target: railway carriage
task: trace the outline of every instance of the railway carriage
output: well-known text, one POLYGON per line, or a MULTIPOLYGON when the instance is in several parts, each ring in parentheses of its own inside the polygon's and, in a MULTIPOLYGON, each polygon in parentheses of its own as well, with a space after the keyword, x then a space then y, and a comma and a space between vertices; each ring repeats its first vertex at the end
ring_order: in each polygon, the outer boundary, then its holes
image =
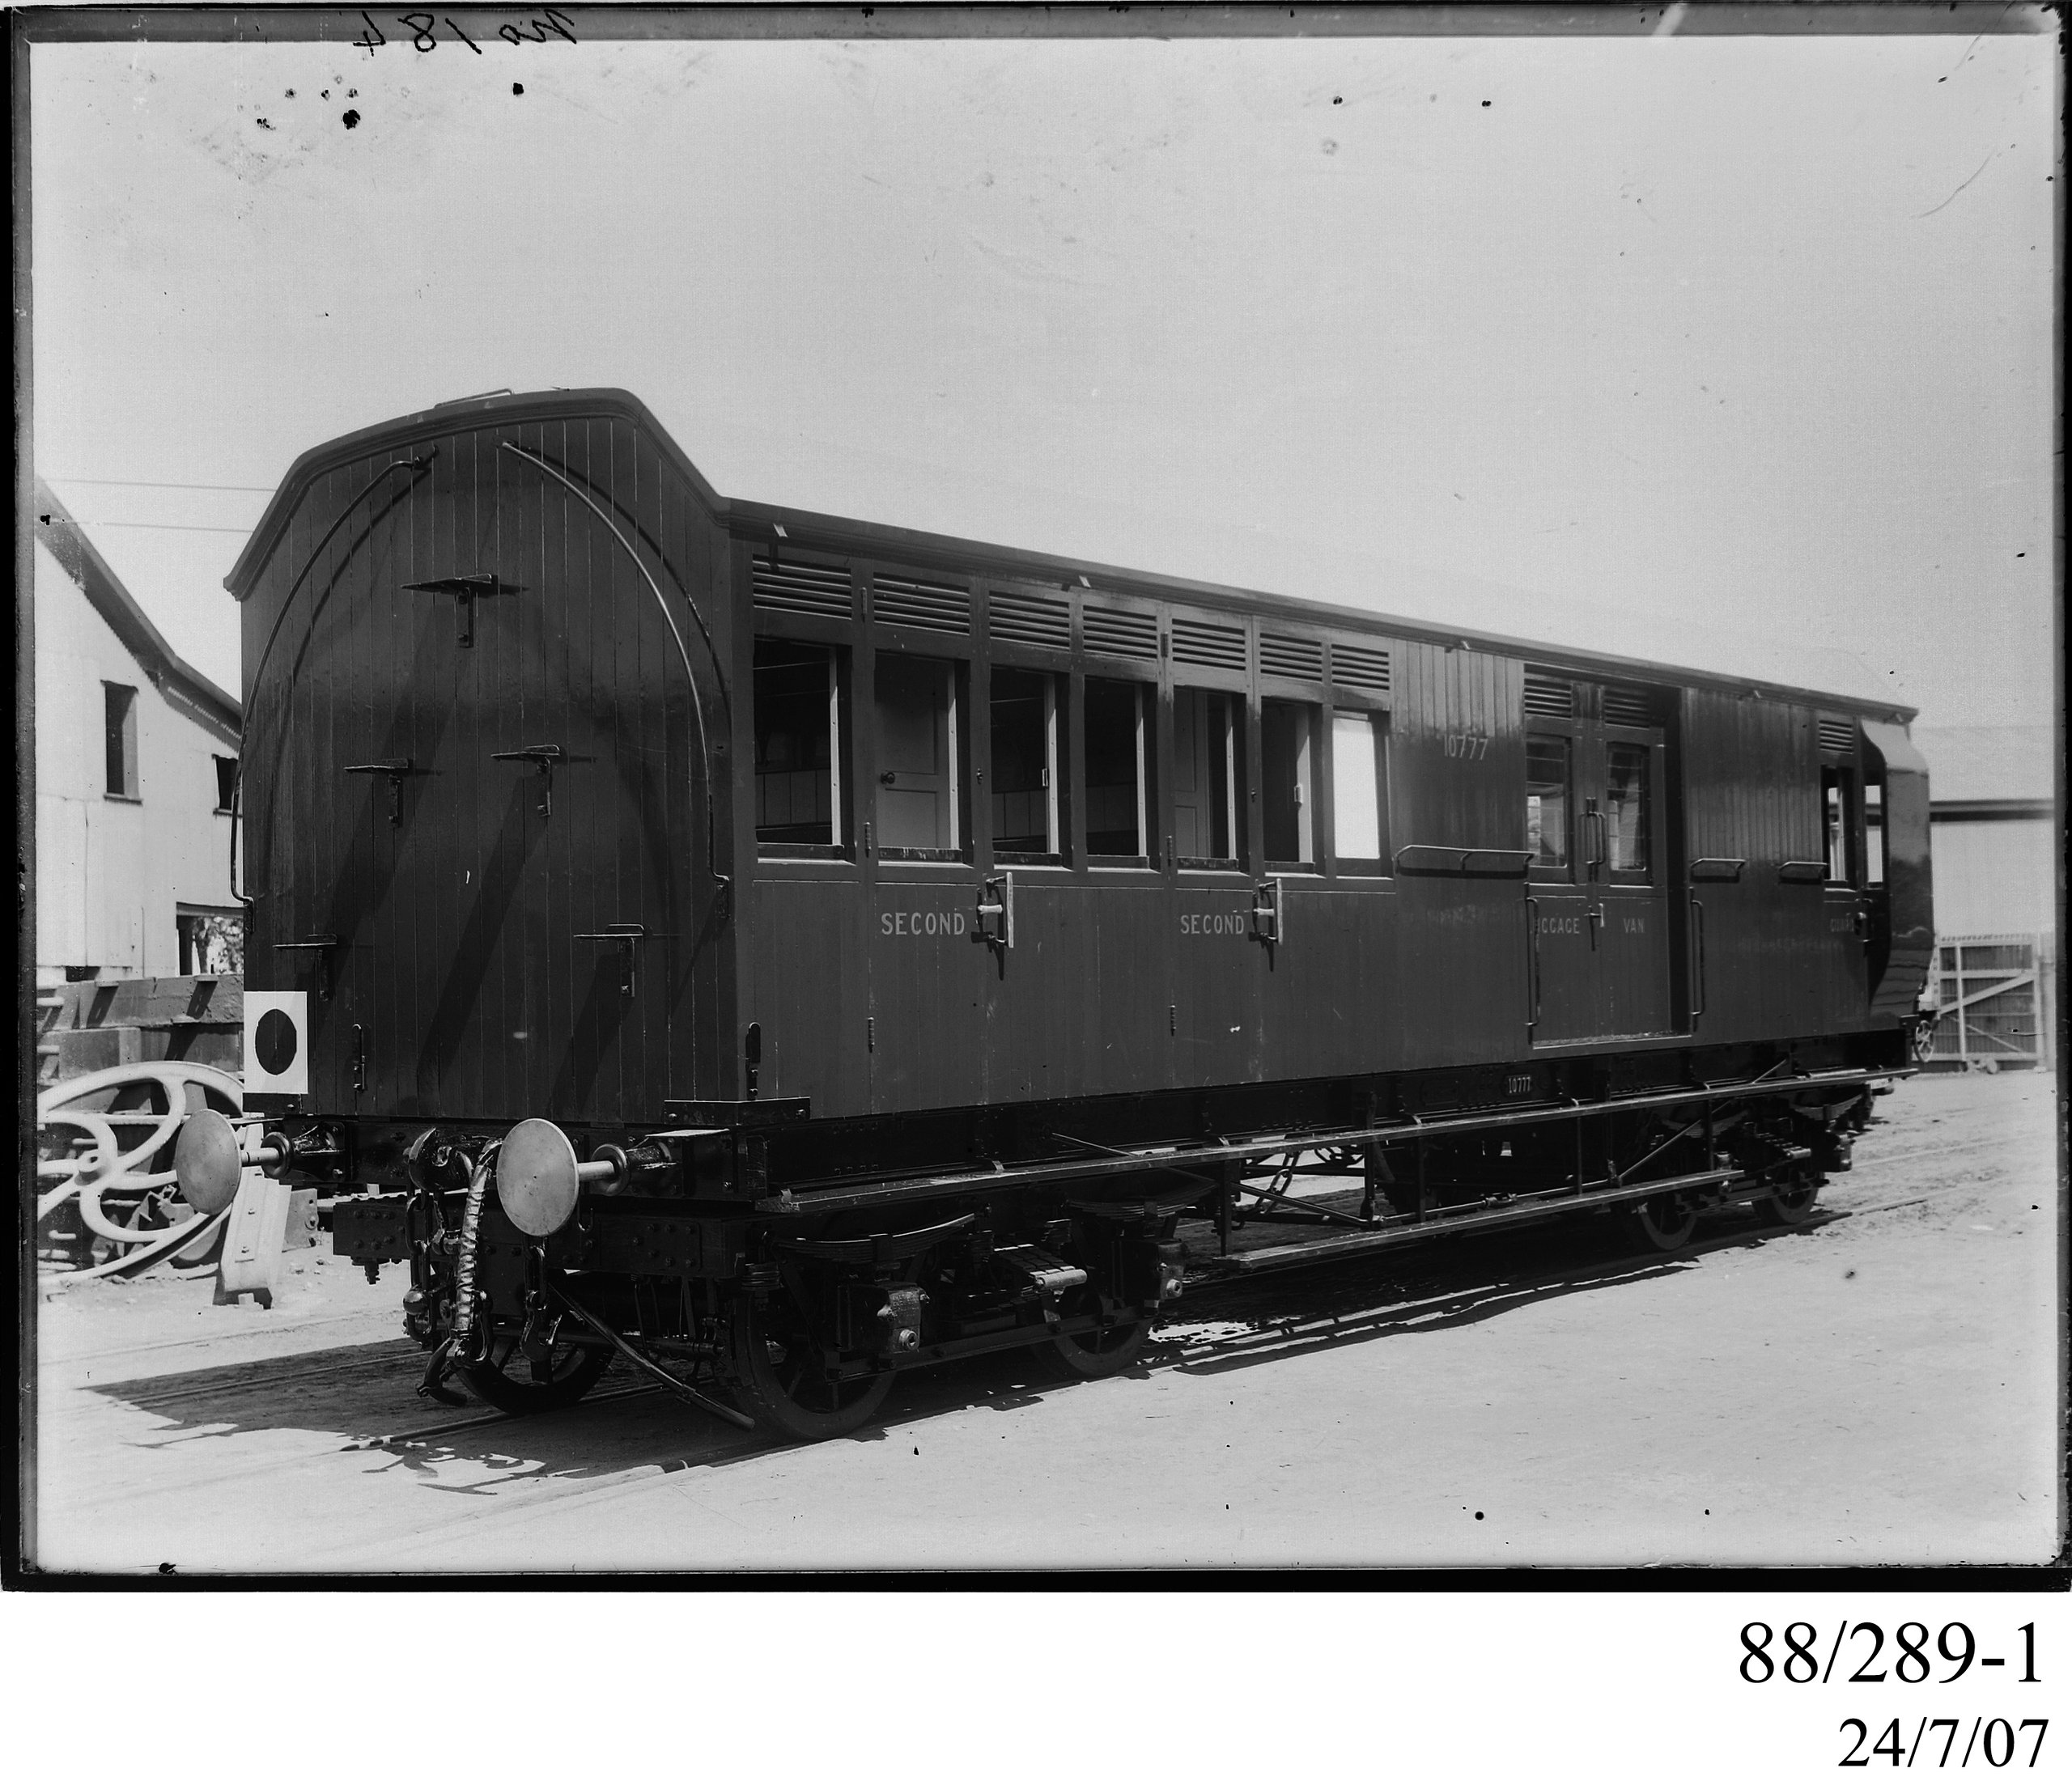
POLYGON ((247 741, 238 805, 248 958, 248 1125, 192 1120, 180 1146, 189 1198, 220 1202, 252 1164, 327 1192, 339 1253, 410 1268, 406 1326, 430 1352, 425 1387, 524 1410, 574 1401, 617 1355, 715 1412, 801 1438, 840 1433, 873 1415, 899 1368, 1025 1343, 1081 1376, 1127 1367, 1186 1282, 1592 1211, 1653 1248, 1676 1247, 1704 1207, 1738 1199, 1784 1223, 1802 1219, 1883 1086, 1909 1070, 1930 945, 1927 777, 1899 709, 721 498, 634 397, 598 389, 466 400, 351 435, 298 460, 227 583, 242 607, 247 741), (1291 1198, 1293 1170, 1352 1170, 1357 1198, 1291 1198))

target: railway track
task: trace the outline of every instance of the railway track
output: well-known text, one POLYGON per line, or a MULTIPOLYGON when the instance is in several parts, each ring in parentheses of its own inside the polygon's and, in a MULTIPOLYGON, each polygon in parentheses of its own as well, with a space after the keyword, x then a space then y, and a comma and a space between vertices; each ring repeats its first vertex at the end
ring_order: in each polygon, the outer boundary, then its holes
MULTIPOLYGON (((1401 1294, 1383 1305, 1307 1315, 1244 1314, 1246 1300, 1272 1296, 1259 1281, 1239 1279, 1204 1285, 1193 1307, 1227 1315, 1198 1333, 1181 1323, 1170 1338, 1156 1341, 1142 1363, 1149 1372, 1209 1370, 1278 1358, 1445 1321, 1471 1295, 1478 1313, 1526 1302, 1544 1290, 1642 1279, 1710 1253, 1756 1246, 1932 1199, 1930 1193, 1818 1215, 1793 1231, 1756 1232, 1745 1226, 1701 1238, 1684 1251, 1659 1257, 1616 1257, 1584 1268, 1570 1262, 1491 1282, 1485 1270, 1426 1267, 1413 1278, 1395 1277, 1401 1294)), ((698 1435, 694 1450, 647 1454, 608 1477, 531 1477, 525 1489, 479 1500, 468 1512, 470 1533, 577 1502, 628 1498, 689 1467, 724 1465, 778 1444, 754 1436, 741 1436, 690 1418, 698 1435)), ((405 1563, 414 1550, 451 1548, 452 1530, 422 1527, 371 1541, 345 1541, 315 1558, 379 1567, 405 1563)), ((412 1456, 447 1435, 512 1423, 513 1418, 486 1414, 354 1440, 342 1451, 412 1456)), ((915 1404, 903 1408, 895 1398, 890 1424, 897 1428, 972 1401, 969 1395, 943 1389, 953 1376, 946 1370, 915 1375, 915 1404)), ((605 1404, 660 1394, 659 1388, 635 1384, 623 1390, 595 1393, 561 1416, 575 1416, 605 1404)), ((435 1450, 422 1457, 433 1464, 469 1456, 435 1450)))
MULTIPOLYGON (((1661 1257, 1620 1257, 1594 1266, 1560 1265, 1493 1283, 1461 1279, 1486 1274, 1487 1270, 1429 1264, 1413 1276, 1395 1276, 1401 1295, 1374 1308, 1370 1317, 1392 1321, 1480 1286, 1493 1293, 1522 1296, 1556 1283, 1607 1283, 1660 1271, 1662 1266, 1781 1235, 1743 1228, 1702 1236, 1682 1250, 1661 1257)), ((319 1380, 393 1372, 401 1381, 422 1371, 424 1356, 413 1344, 379 1356, 204 1383, 123 1397, 117 1385, 82 1388, 133 1409, 151 1412, 177 1404, 270 1392, 293 1391, 319 1380)), ((1251 1320, 1251 1329, 1182 1340, 1187 1352, 1176 1354, 1163 1339, 1144 1363, 1154 1368, 1177 1364, 1265 1334, 1280 1339, 1326 1330, 1350 1331, 1357 1323, 1336 1312, 1314 1319, 1269 1314, 1251 1320)), ((448 1434, 538 1421, 486 1409, 474 1414, 382 1434, 350 1436, 344 1452, 419 1445, 448 1434)), ((1187 1306, 1276 1296, 1266 1282, 1227 1277, 1190 1285, 1187 1306)), ((1845 1221, 1930 1202, 1947 1189, 1818 1214, 1798 1229, 1809 1232, 1845 1221)), ((631 1380, 620 1388, 591 1393, 573 1410, 581 1413, 609 1404, 662 1395, 660 1385, 631 1380)), ((1318 1264, 1354 1273, 1374 1264, 1353 1258, 1318 1264)), ((1968 1145, 1908 1153, 1925 1156, 1977 1147, 1968 1145)), ((100 1406, 74 1406, 62 1414, 79 1416, 100 1406)))
MULTIPOLYGON (((1371 1261, 1348 1260, 1332 1267, 1351 1281, 1364 1274, 1386 1295, 1378 1301, 1371 1287, 1325 1308, 1289 1316, 1269 1282, 1237 1279, 1204 1283, 1189 1291, 1185 1311, 1144 1357, 1150 1372, 1236 1364, 1436 1324, 1462 1314, 1487 1316, 1555 1287, 1619 1284, 1717 1253, 1930 1203, 1972 1184, 1955 1182, 1917 1188, 1896 1181, 1902 1191, 1862 1204, 1828 1208, 1794 1232, 1758 1232, 1742 1219, 1670 1256, 1590 1260, 1573 1249, 1550 1266, 1492 1270, 1497 1240, 1422 1252, 1416 1272, 1404 1270, 1402 1257, 1379 1279, 1371 1261)), ((503 1428, 529 1432, 516 1450, 523 1454, 564 1418, 576 1423, 609 1407, 663 1396, 658 1385, 632 1379, 565 1410, 523 1419, 486 1409, 373 1432, 343 1433, 334 1445, 254 1459, 239 1465, 74 1497, 74 1507, 87 1512, 240 1484, 309 1468, 328 1454, 386 1454, 428 1466, 490 1458, 477 1441, 448 1447, 449 1438, 503 1428)), ((609 1476, 564 1474, 547 1461, 544 1470, 506 1474, 489 1483, 528 1480, 527 1489, 477 1502, 470 1517, 495 1516, 601 1492, 627 1491, 684 1467, 725 1464, 774 1444, 686 1416, 659 1438, 642 1430, 633 1452, 597 1453, 609 1476)), ((422 1366, 421 1352, 399 1344, 383 1353, 340 1359, 335 1349, 312 1352, 310 1364, 187 1385, 175 1379, 126 1400, 116 1385, 66 1387, 101 1401, 153 1414, 223 1398, 235 1401, 395 1374, 399 1388, 422 1366)), ((2006 1147, 1998 1133, 1923 1143, 1866 1158, 1849 1182, 1866 1186, 1866 1173, 2006 1147)), ((896 1401, 893 1421, 923 1419, 968 1402, 969 1368, 940 1376, 951 1388, 930 1389, 928 1373, 917 1375, 903 1418, 896 1401)), ((159 1431, 135 1447, 168 1452, 236 1429, 236 1414, 159 1431)), ((163 1345, 132 1344, 66 1358, 66 1367, 138 1355, 218 1346, 221 1338, 196 1338, 163 1345)), ((363 1315, 312 1321, 304 1329, 365 1321, 363 1315)), ((59 1426, 72 1425, 74 1406, 58 1410, 59 1426)))

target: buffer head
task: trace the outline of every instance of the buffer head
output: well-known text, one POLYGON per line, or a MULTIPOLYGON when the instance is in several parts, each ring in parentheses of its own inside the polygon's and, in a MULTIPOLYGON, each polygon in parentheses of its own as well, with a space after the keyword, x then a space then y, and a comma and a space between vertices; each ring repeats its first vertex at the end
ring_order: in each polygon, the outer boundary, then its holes
POLYGON ((175 1146, 174 1171, 183 1198, 200 1213, 209 1215, 229 1205, 235 1198, 245 1166, 236 1131, 225 1115, 210 1109, 190 1113, 183 1122, 175 1146))
POLYGON ((496 1184, 499 1202, 512 1223, 528 1236, 548 1237, 565 1226, 575 1212, 579 1193, 578 1164, 571 1142, 558 1126, 545 1119, 533 1117, 512 1127, 504 1139, 496 1163, 496 1184))

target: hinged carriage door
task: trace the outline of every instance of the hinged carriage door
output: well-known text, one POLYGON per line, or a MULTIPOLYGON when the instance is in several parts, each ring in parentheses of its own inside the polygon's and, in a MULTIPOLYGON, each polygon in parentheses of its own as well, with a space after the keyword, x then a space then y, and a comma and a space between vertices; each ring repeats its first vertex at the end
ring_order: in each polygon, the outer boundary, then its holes
POLYGON ((1526 844, 1531 854, 1526 905, 1532 969, 1532 1041, 1541 1045, 1664 1032, 1670 1027, 1671 936, 1667 905, 1664 738, 1641 695, 1527 675, 1526 844))

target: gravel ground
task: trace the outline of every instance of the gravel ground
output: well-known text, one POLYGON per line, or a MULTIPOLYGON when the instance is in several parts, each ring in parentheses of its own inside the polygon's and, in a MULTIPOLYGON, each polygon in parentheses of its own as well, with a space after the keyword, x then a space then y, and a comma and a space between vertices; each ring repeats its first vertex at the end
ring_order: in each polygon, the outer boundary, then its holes
POLYGON ((2061 1511, 2060 1268, 2064 1247, 2053 1083, 2010 1075, 1916 1079, 1894 1095, 1822 1204, 1842 1217, 1785 1235, 1722 1213, 1682 1255, 1643 1261, 1616 1253, 1598 1223, 1455 1243, 1199 1292, 1171 1317, 1147 1363, 1112 1381, 1055 1386, 1013 1355, 936 1369, 902 1380, 880 1426, 818 1448, 774 1448, 642 1390, 616 1368, 585 1405, 522 1423, 428 1405, 413 1395, 422 1357, 399 1338, 401 1269, 371 1287, 356 1269, 310 1251, 271 1310, 212 1305, 206 1279, 87 1284, 39 1305, 38 1551, 49 1570, 286 1572, 899 1567, 2040 1563, 2057 1550, 2061 1511))

